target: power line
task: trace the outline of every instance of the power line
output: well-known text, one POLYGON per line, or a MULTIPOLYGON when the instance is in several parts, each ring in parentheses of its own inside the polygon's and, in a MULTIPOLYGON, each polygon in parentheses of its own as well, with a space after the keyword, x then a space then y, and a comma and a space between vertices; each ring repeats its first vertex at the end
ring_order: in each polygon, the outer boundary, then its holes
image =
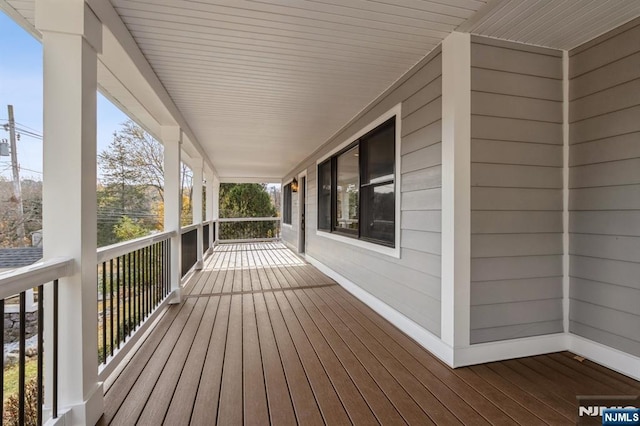
POLYGON ((21 166, 20 165, 20 169, 23 170, 24 170, 40 174, 43 174, 43 172, 39 171, 26 168, 25 168, 21 166))
POLYGON ((34 138, 42 140, 43 138, 43 136, 26 130, 18 127, 16 127, 16 131, 20 132, 21 135, 29 136, 34 138))
POLYGON ((36 133, 42 134, 41 133, 43 132, 35 129, 26 125, 16 121, 16 124, 20 126, 30 130, 36 133))

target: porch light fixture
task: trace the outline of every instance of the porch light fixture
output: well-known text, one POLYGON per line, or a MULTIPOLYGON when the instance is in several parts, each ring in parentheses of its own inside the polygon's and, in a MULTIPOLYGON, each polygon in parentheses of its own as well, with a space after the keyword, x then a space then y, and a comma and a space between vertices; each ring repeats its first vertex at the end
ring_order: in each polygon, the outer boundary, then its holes
POLYGON ((295 177, 291 183, 291 188, 292 192, 297 193, 298 191, 298 182, 296 178, 295 177))

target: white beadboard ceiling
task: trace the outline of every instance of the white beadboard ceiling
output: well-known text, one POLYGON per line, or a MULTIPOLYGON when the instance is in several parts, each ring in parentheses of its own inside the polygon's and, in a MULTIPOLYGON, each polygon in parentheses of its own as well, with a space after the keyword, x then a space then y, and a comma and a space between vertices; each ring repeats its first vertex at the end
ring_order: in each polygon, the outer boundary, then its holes
POLYGON ((640 15, 640 0, 498 0, 491 3, 491 7, 477 14, 459 27, 461 31, 513 41, 565 50, 570 50, 640 15))
POLYGON ((188 1, 184 0, 111 0, 114 6, 148 60, 209 154, 221 178, 250 177, 267 177, 280 178, 311 153, 423 57, 447 35, 484 5, 484 1, 473 0, 433 1, 411 0, 396 1, 338 0, 265 0, 261 1, 229 0, 188 1))
MULTIPOLYGON (((640 15, 640 0, 492 0, 488 3, 484 0, 111 0, 112 4, 223 179, 262 177, 278 180, 321 145, 422 58, 453 30, 561 49, 570 49, 640 15)), ((0 0, 7 2, 29 21, 33 23, 33 0, 0 0)), ((109 93, 126 108, 128 94, 109 93)), ((131 110, 141 110, 136 104, 131 110)))

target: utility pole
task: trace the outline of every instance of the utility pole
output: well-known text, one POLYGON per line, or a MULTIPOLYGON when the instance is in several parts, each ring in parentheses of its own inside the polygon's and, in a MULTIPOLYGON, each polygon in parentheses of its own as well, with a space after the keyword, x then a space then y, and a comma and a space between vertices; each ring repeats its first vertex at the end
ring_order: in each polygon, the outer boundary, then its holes
POLYGON ((8 113, 10 140, 10 150, 12 167, 13 189, 15 201, 17 205, 18 221, 17 233, 18 239, 18 246, 23 246, 25 234, 24 219, 24 211, 21 193, 21 187, 17 155, 16 140, 15 123, 13 105, 7 105, 8 113))

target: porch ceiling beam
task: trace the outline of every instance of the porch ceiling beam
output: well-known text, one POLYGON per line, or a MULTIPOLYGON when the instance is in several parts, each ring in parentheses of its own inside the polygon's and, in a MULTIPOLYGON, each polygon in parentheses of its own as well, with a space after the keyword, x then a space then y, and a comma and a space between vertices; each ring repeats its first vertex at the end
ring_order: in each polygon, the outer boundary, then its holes
POLYGON ((263 176, 261 177, 228 177, 220 178, 220 183, 279 183, 282 181, 282 177, 278 177, 270 176, 272 177, 263 176))

